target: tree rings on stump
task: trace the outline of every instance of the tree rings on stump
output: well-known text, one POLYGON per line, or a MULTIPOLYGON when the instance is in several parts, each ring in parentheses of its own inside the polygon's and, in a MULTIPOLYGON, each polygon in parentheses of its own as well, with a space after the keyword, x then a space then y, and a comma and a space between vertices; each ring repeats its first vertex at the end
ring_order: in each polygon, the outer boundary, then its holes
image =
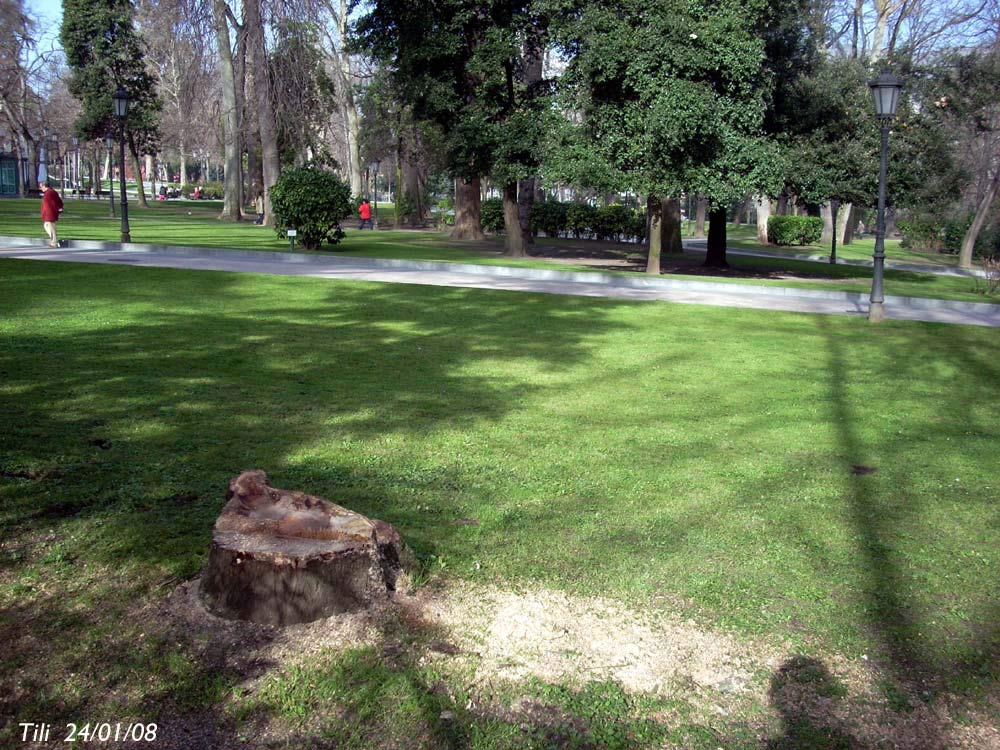
POLYGON ((394 528, 389 524, 366 517, 318 497, 268 486, 266 473, 258 470, 245 472, 229 482, 227 502, 215 524, 207 565, 201 580, 201 597, 207 609, 218 616, 272 625, 287 625, 308 622, 342 612, 353 611, 387 598, 401 572, 408 567, 413 557, 394 528))

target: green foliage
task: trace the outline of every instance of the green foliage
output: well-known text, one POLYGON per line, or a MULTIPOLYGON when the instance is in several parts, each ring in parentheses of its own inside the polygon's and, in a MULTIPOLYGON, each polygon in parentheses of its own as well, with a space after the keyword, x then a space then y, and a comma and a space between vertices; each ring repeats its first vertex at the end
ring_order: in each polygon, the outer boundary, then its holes
POLYGON ((600 207, 597 211, 592 228, 592 233, 600 240, 611 240, 620 241, 629 234, 634 213, 631 209, 619 204, 600 207))
POLYGON ((936 218, 926 215, 915 215, 897 222, 898 228, 902 235, 902 247, 922 252, 941 252, 944 246, 942 232, 942 226, 936 218))
POLYGON ((798 78, 787 94, 793 99, 785 104, 789 109, 775 115, 772 127, 778 128, 785 170, 784 183, 804 204, 820 205, 836 199, 844 203, 871 203, 877 191, 878 132, 871 114, 871 98, 866 82, 868 71, 859 61, 842 59, 823 60, 809 75, 798 78))
POLYGON ((287 237, 287 229, 296 229, 299 243, 306 249, 319 249, 323 243, 337 244, 344 236, 339 224, 345 217, 351 215, 352 204, 349 187, 334 174, 311 167, 285 170, 270 191, 272 208, 276 218, 276 231, 279 237, 287 237))
POLYGON ((543 39, 542 23, 528 0, 499 0, 485 5, 471 0, 445 0, 432 4, 404 2, 397 0, 373 0, 355 27, 358 47, 380 61, 391 74, 394 90, 411 109, 414 119, 435 124, 448 168, 456 175, 469 179, 489 174, 502 183, 537 173, 541 140, 552 117, 547 87, 527 84, 522 50, 526 38, 543 39))
POLYGON ((505 228, 504 220, 503 201, 499 198, 490 198, 481 202, 481 217, 482 225, 484 229, 495 234, 503 232, 505 228))
POLYGON ((769 217, 768 222, 768 240, 777 245, 807 245, 818 241, 822 235, 823 227, 823 221, 820 217, 800 216, 787 216, 778 215, 769 217))
POLYGON ((76 133, 87 139, 99 139, 109 132, 117 132, 117 121, 113 115, 112 95, 118 86, 125 87, 132 100, 127 122, 130 145, 137 153, 156 152, 159 135, 159 120, 162 104, 157 95, 158 82, 145 63, 146 45, 133 26, 133 4, 120 0, 64 0, 60 38, 71 73, 67 83, 70 93, 81 102, 82 109, 75 122, 76 133))
POLYGON ((536 201, 533 206, 532 215, 532 223, 534 230, 544 232, 547 237, 558 237, 567 231, 567 217, 568 209, 567 204, 552 200, 546 201, 536 201))
POLYGON ((568 230, 574 237, 578 239, 591 233, 597 217, 597 208, 584 203, 570 203, 567 207, 567 214, 566 225, 568 230))

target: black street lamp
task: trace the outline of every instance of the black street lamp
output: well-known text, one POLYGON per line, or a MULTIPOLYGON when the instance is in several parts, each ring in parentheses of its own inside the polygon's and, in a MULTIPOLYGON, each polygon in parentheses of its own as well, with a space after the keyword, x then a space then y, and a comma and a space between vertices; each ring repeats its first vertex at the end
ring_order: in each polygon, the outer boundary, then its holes
POLYGON ((372 164, 373 174, 374 172, 373 183, 373 205, 374 209, 373 220, 373 229, 378 229, 378 203, 377 199, 378 193, 378 176, 380 163, 380 159, 375 159, 372 164))
POLYGON ((113 171, 113 148, 115 141, 114 136, 109 133, 104 136, 104 142, 108 155, 108 175, 109 179, 110 213, 113 218, 116 214, 115 209, 113 189, 114 178, 113 171))
MULTIPOLYGON (((60 159, 58 138, 54 135, 49 137, 49 144, 47 148, 47 164, 52 165, 58 165, 60 159)), ((65 194, 65 179, 64 172, 61 168, 62 176, 62 193, 65 194)))
POLYGON ((73 147, 73 156, 71 164, 72 168, 71 173, 71 187, 77 197, 82 197, 82 187, 80 177, 80 142, 78 137, 75 136, 70 139, 73 147))
POLYGON ((876 114, 880 121, 881 137, 878 208, 875 240, 873 278, 868 319, 874 323, 881 322, 884 318, 884 308, 883 281, 885 252, 884 245, 886 229, 885 214, 889 132, 891 123, 894 118, 903 82, 900 78, 888 72, 884 72, 868 84, 872 91, 876 114))
POLYGON ((119 125, 120 165, 121 221, 121 242, 126 243, 131 241, 128 219, 128 213, 125 176, 125 123, 129 110, 131 99, 124 87, 119 86, 113 95, 113 103, 114 113, 119 125))

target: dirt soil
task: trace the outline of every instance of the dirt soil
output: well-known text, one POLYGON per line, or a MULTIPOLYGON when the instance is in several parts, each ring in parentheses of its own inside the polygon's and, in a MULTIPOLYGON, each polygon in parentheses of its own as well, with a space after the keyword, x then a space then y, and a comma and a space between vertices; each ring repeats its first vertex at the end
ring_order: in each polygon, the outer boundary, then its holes
MULTIPOLYGON (((185 643, 203 668, 238 676, 237 696, 252 695, 270 676, 334 653, 369 645, 378 650, 384 663, 431 667, 471 697, 466 709, 484 719, 539 722, 546 710, 528 696, 509 699, 530 678, 556 684, 581 686, 592 681, 614 681, 630 694, 678 698, 694 712, 685 717, 720 729, 734 725, 752 728, 762 748, 805 748, 794 735, 803 722, 835 741, 828 747, 895 750, 1000 749, 1000 710, 982 714, 943 697, 930 702, 906 695, 907 710, 893 710, 878 687, 883 677, 873 660, 827 654, 806 656, 784 643, 738 637, 674 615, 677 609, 665 600, 655 608, 640 609, 612 599, 574 596, 545 588, 507 590, 458 582, 440 583, 402 594, 372 611, 335 616, 308 624, 279 628, 217 618, 202 608, 197 579, 182 583, 163 598, 138 609, 134 617, 148 630, 185 643)), ((258 717, 250 732, 236 732, 229 708, 217 712, 161 716, 156 750, 299 747, 327 747, 303 725, 291 726, 274 717, 258 717)), ((667 713, 652 717, 668 726, 678 718, 667 713)), ((430 736, 421 741, 420 747, 438 747, 430 736)))

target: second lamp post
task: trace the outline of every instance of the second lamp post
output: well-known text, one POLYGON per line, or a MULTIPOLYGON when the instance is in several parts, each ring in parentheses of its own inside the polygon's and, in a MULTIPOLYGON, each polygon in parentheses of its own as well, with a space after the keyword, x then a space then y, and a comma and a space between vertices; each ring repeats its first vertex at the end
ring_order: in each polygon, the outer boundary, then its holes
POLYGON ((878 206, 875 246, 873 258, 873 278, 868 319, 872 322, 881 322, 884 318, 883 278, 885 253, 884 244, 886 229, 886 222, 885 218, 889 131, 891 123, 895 115, 903 80, 890 73, 884 72, 868 84, 872 92, 877 116, 880 122, 881 130, 880 164, 878 206))
MULTIPOLYGON (((119 164, 120 176, 121 211, 121 242, 126 243, 131 241, 128 217, 125 170, 125 121, 128 114, 131 101, 129 94, 123 87, 119 86, 113 96, 114 113, 119 125, 120 160, 119 164)), ((137 179, 141 179, 141 175, 137 175, 137 179)))

